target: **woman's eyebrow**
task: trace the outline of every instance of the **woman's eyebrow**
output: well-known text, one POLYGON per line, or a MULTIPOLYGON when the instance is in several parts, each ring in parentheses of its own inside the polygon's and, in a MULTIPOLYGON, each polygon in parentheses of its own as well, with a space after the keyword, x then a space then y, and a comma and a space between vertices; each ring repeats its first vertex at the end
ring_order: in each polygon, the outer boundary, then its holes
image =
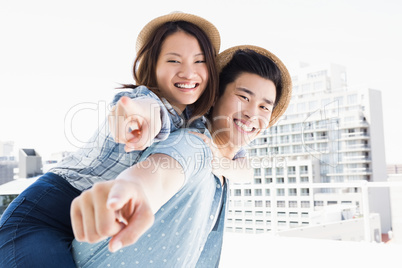
MULTIPOLYGON (((168 52, 164 54, 166 56, 171 55, 181 57, 181 54, 174 52, 168 52)), ((195 57, 200 56, 204 56, 204 54, 205 53, 202 52, 198 53, 194 55, 195 57)))
MULTIPOLYGON (((242 91, 250 95, 251 96, 255 97, 256 96, 254 92, 246 88, 242 87, 237 87, 237 90, 242 91)), ((270 100, 266 98, 263 98, 263 101, 270 105, 274 105, 274 101, 270 100)))

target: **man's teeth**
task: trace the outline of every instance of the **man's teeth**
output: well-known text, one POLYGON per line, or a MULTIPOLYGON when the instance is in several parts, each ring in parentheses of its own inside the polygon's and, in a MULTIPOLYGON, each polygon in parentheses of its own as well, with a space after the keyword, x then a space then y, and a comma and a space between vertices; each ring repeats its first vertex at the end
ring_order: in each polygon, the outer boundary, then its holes
POLYGON ((176 84, 177 87, 182 88, 188 88, 186 89, 191 88, 195 88, 196 86, 196 84, 176 84))
POLYGON ((245 124, 244 125, 241 121, 235 120, 235 124, 241 128, 243 130, 249 132, 253 130, 253 127, 250 127, 245 124))

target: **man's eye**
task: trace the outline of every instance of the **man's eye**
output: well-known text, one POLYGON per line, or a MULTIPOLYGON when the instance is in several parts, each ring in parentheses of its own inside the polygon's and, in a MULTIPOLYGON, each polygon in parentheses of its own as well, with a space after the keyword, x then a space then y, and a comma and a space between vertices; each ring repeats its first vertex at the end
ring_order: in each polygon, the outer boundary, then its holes
POLYGON ((249 101, 249 98, 245 96, 241 95, 239 95, 239 97, 247 101, 249 101))
POLYGON ((260 106, 263 110, 267 111, 271 111, 271 108, 269 107, 264 106, 260 106))

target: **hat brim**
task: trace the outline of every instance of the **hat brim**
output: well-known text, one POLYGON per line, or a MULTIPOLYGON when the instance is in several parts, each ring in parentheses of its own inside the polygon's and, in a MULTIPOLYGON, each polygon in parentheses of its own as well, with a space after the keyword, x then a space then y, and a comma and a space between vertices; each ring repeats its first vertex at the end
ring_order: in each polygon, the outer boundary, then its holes
POLYGON ((151 36, 157 28, 167 22, 180 21, 184 21, 189 22, 199 27, 207 35, 211 42, 214 48, 216 53, 219 53, 221 41, 219 32, 217 28, 213 24, 207 20, 198 16, 191 14, 179 12, 174 12, 169 14, 155 18, 147 24, 146 24, 137 37, 136 48, 137 53, 141 49, 151 36))
POLYGON ((286 67, 280 59, 275 55, 269 51, 263 48, 257 46, 249 45, 241 45, 226 49, 217 56, 217 65, 219 74, 225 66, 229 63, 236 51, 241 50, 252 50, 262 55, 267 57, 273 61, 278 67, 281 73, 282 83, 283 85, 282 90, 282 94, 275 107, 271 116, 270 122, 268 127, 274 125, 285 112, 290 102, 292 93, 292 84, 291 77, 286 67))

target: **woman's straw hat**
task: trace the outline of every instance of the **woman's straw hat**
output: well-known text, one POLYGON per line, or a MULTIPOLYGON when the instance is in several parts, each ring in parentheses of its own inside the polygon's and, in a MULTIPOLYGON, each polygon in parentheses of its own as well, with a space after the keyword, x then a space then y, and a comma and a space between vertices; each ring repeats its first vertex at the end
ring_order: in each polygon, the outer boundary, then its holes
POLYGON ((229 48, 220 53, 217 58, 217 62, 219 73, 227 65, 232 58, 236 51, 241 50, 252 50, 262 55, 267 57, 273 61, 278 67, 281 73, 283 87, 282 90, 282 94, 274 109, 270 120, 269 127, 275 124, 284 113, 288 106, 291 98, 292 90, 292 86, 291 77, 286 67, 279 58, 269 51, 263 48, 257 46, 247 45, 242 45, 229 48))
POLYGON ((184 21, 192 23, 199 27, 207 35, 211 42, 214 48, 216 53, 219 53, 221 41, 219 32, 215 26, 210 22, 205 19, 195 15, 181 12, 172 12, 172 13, 158 17, 146 24, 139 34, 137 39, 136 48, 137 53, 153 33, 156 29, 162 25, 167 22, 180 21, 184 21))

